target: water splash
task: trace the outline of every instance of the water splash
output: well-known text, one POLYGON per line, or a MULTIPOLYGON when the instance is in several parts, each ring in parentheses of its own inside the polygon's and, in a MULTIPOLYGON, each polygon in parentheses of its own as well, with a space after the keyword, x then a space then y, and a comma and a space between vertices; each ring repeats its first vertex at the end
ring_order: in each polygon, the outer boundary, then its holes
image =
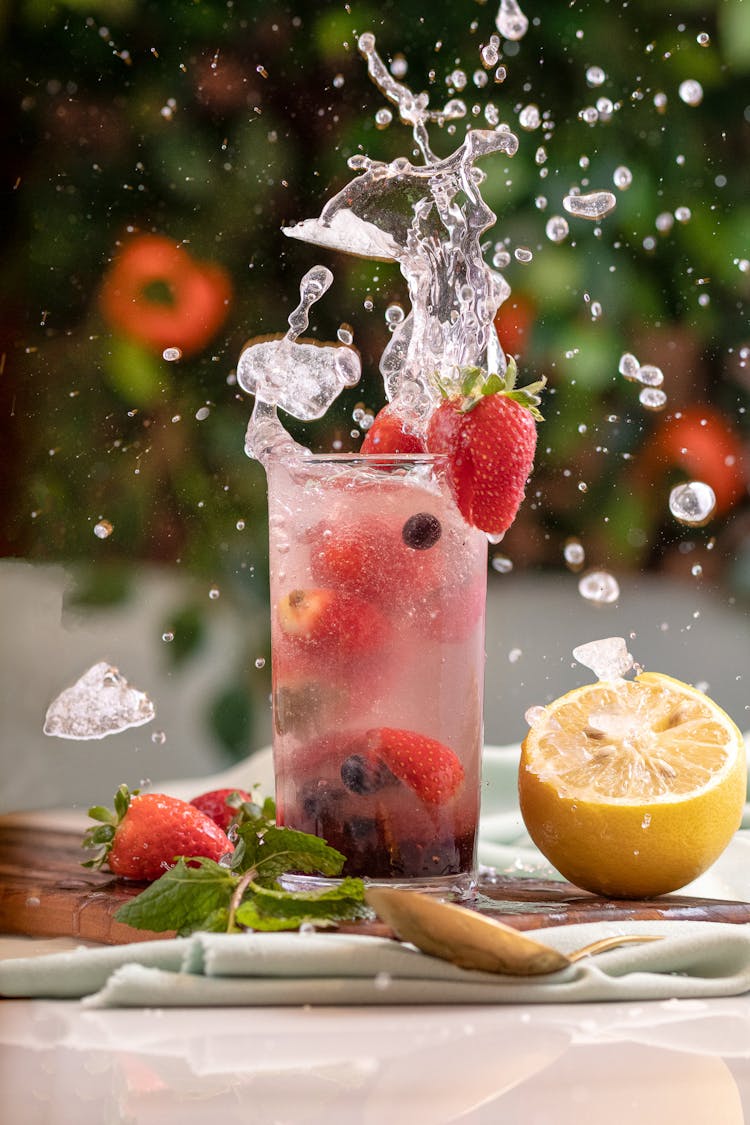
POLYGON ((511 157, 518 149, 518 138, 503 124, 492 130, 471 129, 455 152, 441 160, 431 148, 427 125, 442 124, 465 116, 466 104, 455 98, 436 110, 430 108, 428 93, 415 94, 389 71, 375 49, 375 37, 365 32, 358 43, 373 82, 397 109, 401 121, 411 126, 414 140, 425 164, 417 165, 402 157, 385 164, 361 154, 349 159, 349 166, 361 173, 325 205, 319 217, 283 229, 288 236, 364 257, 397 261, 408 286, 411 310, 395 328, 380 362, 387 398, 418 426, 439 402, 438 382, 458 390, 460 368, 477 364, 502 374, 507 366, 493 327, 494 313, 511 290, 500 273, 483 262, 481 236, 497 219, 484 201, 480 189, 485 174, 475 166, 479 159, 499 152, 511 157))
POLYGON ((310 308, 328 291, 334 276, 325 266, 316 265, 303 276, 300 283, 300 302, 288 317, 289 330, 280 338, 251 341, 241 354, 237 370, 237 380, 242 389, 256 397, 246 437, 246 453, 264 463, 274 453, 298 448, 281 425, 277 413, 277 407, 302 420, 321 418, 344 387, 356 385, 362 375, 359 354, 346 344, 331 345, 299 340, 308 326, 310 308))
POLYGON ((496 26, 501 35, 506 39, 513 41, 518 41, 524 36, 528 28, 528 19, 522 11, 516 0, 502 0, 496 17, 496 26))
POLYGON ((596 221, 606 216, 616 207, 617 201, 613 193, 606 191, 596 191, 585 194, 570 194, 563 198, 563 206, 568 213, 576 217, 596 221))

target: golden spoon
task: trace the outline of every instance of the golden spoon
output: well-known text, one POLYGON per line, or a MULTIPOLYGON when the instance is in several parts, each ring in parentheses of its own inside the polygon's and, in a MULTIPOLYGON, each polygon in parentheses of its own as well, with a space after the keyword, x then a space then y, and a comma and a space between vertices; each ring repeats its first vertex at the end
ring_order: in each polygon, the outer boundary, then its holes
POLYGON ((429 955, 444 959, 462 968, 514 975, 527 976, 556 972, 585 957, 632 942, 646 942, 660 939, 655 935, 614 935, 591 943, 569 954, 564 954, 500 922, 460 906, 444 902, 416 892, 374 887, 365 890, 365 901, 376 913, 402 940, 410 942, 429 955))

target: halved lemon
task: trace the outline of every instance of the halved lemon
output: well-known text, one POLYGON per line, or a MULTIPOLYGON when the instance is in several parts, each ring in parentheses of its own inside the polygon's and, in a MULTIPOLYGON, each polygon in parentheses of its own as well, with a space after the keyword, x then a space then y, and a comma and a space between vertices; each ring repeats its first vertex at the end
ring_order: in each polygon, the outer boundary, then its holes
POLYGON ((534 843, 564 877, 581 888, 609 897, 630 898, 650 897, 680 889, 707 869, 725 849, 740 823, 747 790, 747 768, 743 737, 728 715, 703 693, 664 674, 642 673, 633 680, 600 681, 571 691, 540 711, 523 743, 519 771, 519 798, 523 819, 534 843))

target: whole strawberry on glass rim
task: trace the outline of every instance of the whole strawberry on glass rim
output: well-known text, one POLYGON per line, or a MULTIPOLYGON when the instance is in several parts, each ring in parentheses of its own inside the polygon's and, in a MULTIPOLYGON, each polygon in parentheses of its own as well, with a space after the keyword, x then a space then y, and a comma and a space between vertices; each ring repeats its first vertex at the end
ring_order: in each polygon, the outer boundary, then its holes
POLYGON ((517 368, 512 357, 503 376, 474 367, 463 369, 459 395, 438 381, 443 399, 430 418, 425 441, 429 452, 447 454, 449 482, 461 514, 468 523, 490 535, 502 535, 511 525, 523 500, 527 481, 532 470, 537 439, 536 422, 543 420, 538 408, 541 390, 547 381, 544 377, 524 388, 516 388, 517 368))

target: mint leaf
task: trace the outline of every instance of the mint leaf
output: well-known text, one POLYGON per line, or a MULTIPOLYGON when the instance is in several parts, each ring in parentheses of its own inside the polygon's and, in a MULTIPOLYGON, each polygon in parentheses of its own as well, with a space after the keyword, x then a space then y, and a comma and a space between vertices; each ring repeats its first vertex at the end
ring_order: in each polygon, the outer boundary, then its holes
POLYGON ((305 922, 313 922, 317 924, 331 924, 339 921, 356 919, 368 916, 370 912, 364 901, 364 885, 360 879, 346 878, 338 886, 321 891, 305 891, 289 892, 282 889, 261 887, 253 883, 251 897, 240 905, 236 914, 236 922, 254 929, 268 928, 265 923, 272 922, 274 928, 288 928, 281 922, 293 922, 295 927, 305 922))
POLYGON ((260 914, 252 901, 246 901, 237 909, 236 920, 247 929, 255 931, 271 932, 296 930, 309 919, 303 914, 285 917, 275 917, 260 914))
POLYGON ((346 860, 345 856, 319 838, 293 829, 273 826, 265 832, 259 842, 254 865, 257 872, 255 882, 261 885, 274 884, 279 875, 289 872, 335 876, 339 875, 346 860))
POLYGON ((203 858, 189 861, 200 866, 190 868, 182 856, 175 865, 134 899, 120 907, 115 915, 116 920, 134 927, 155 932, 176 931, 180 937, 205 928, 209 919, 215 920, 217 911, 228 911, 232 893, 238 881, 232 873, 212 860, 203 858))

